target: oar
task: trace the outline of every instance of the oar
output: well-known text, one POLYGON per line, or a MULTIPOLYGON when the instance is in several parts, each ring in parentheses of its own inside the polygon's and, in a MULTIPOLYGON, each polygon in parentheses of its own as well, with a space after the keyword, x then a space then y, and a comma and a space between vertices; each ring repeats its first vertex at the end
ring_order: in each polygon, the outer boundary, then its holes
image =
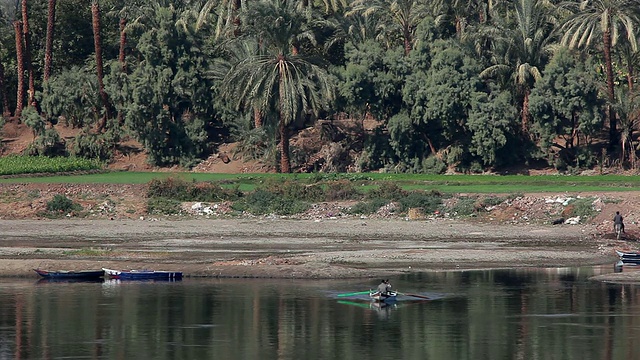
POLYGON ((410 296, 424 299, 429 300, 431 300, 432 299, 426 296, 415 294, 406 293, 402 293, 398 292, 398 294, 406 296, 410 296))
POLYGON ((357 295, 368 294, 371 292, 369 291, 360 291, 362 292, 345 293, 336 295, 339 297, 344 297, 357 295))

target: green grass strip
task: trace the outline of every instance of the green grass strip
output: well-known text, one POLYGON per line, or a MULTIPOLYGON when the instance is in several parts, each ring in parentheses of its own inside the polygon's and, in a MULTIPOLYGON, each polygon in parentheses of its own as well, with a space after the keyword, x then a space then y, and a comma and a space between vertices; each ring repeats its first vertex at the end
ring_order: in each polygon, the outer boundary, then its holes
POLYGON ((226 187, 238 186, 241 191, 251 191, 267 180, 289 179, 310 182, 316 182, 346 179, 365 190, 374 188, 382 181, 392 182, 406 190, 439 191, 445 193, 520 193, 612 191, 625 191, 640 190, 640 176, 607 175, 585 176, 542 175, 536 176, 508 175, 504 176, 484 175, 440 175, 363 173, 355 174, 227 174, 211 173, 129 172, 107 172, 103 173, 80 175, 33 177, 16 177, 0 179, 0 183, 67 183, 96 184, 145 184, 152 180, 173 177, 189 181, 207 181, 222 182, 226 187))

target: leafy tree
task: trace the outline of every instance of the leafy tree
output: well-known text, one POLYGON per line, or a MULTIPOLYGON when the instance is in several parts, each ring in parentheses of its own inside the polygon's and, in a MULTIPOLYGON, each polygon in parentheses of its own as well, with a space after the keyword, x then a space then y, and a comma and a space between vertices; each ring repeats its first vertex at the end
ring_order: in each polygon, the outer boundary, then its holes
POLYGON ((557 148, 562 164, 575 164, 582 148, 589 146, 593 138, 603 127, 603 102, 598 96, 598 88, 596 84, 597 75, 594 70, 596 66, 591 62, 577 57, 570 51, 564 48, 559 50, 546 68, 544 77, 536 85, 532 91, 530 104, 533 121, 532 132, 536 136, 540 148, 545 154, 549 154, 557 148))
MULTIPOLYGON (((459 156, 462 144, 468 143, 469 134, 466 128, 471 96, 480 86, 478 75, 481 67, 459 47, 455 46, 453 41, 437 40, 430 49, 432 58, 431 65, 427 68, 415 68, 413 73, 407 77, 406 84, 403 89, 403 99, 407 105, 414 130, 405 135, 411 139, 411 145, 415 146, 414 155, 420 157, 425 157, 429 154, 438 155, 444 148, 449 155, 449 164, 462 160, 459 156)), ((393 126, 390 121, 389 128, 393 126)))
POLYGON ((471 135, 468 147, 469 154, 473 160, 477 159, 483 166, 498 167, 514 164, 531 157, 530 147, 519 138, 517 128, 518 112, 512 101, 510 92, 495 87, 473 93, 471 100, 471 107, 466 125, 471 135))
MULTIPOLYGON (((598 0, 596 1, 565 1, 560 4, 561 8, 568 10, 571 14, 564 23, 562 27, 563 32, 562 43, 572 48, 600 46, 603 54, 607 85, 607 96, 611 105, 615 102, 612 50, 618 43, 620 39, 624 36, 631 46, 635 49, 637 45, 634 31, 640 24, 640 0, 598 0)), ((608 112, 609 126, 609 145, 612 149, 618 141, 616 116, 612 105, 608 112)))
POLYGON ((48 121, 53 124, 57 123, 59 118, 63 118, 67 125, 78 128, 95 126, 100 118, 100 101, 96 76, 90 69, 86 68, 73 67, 50 78, 44 85, 40 100, 43 113, 48 117, 48 121))
POLYGON ((31 106, 27 106, 24 110, 21 115, 21 120, 23 123, 31 128, 34 136, 34 138, 43 134, 46 128, 44 119, 39 115, 35 107, 31 106))
POLYGON ((165 165, 179 163, 186 166, 192 166, 197 158, 209 151, 210 135, 214 119, 211 83, 205 76, 208 65, 207 60, 208 56, 195 40, 186 33, 178 31, 176 25, 180 14, 172 7, 155 7, 154 19, 148 19, 156 25, 143 33, 137 46, 142 62, 127 76, 118 71, 119 75, 109 77, 111 96, 117 99, 116 104, 118 110, 123 111, 126 126, 132 131, 148 152, 150 163, 157 165, 165 165))
POLYGON ((384 121, 399 112, 402 107, 402 98, 401 89, 408 71, 407 62, 403 55, 403 51, 400 47, 390 50, 386 50, 377 42, 370 40, 356 47, 350 43, 346 44, 345 56, 347 60, 345 66, 337 69, 339 79, 338 88, 339 94, 348 112, 364 115, 368 112, 376 118, 384 121))

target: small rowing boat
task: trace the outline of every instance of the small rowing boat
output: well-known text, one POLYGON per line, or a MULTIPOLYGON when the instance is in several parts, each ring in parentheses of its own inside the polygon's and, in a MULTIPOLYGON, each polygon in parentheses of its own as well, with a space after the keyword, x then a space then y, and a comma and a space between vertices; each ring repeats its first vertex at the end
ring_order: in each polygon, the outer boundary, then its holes
POLYGON ((77 271, 71 270, 53 270, 33 269, 37 274, 44 278, 53 279, 98 279, 104 275, 104 270, 81 270, 77 271))
POLYGON ((103 268, 105 275, 112 279, 129 280, 164 280, 168 281, 181 280, 182 278, 182 272, 170 271, 139 270, 115 270, 103 268))
POLYGON ((369 293, 370 297, 373 301, 380 302, 391 302, 396 301, 397 296, 397 292, 392 291, 387 293, 381 293, 377 291, 374 291, 369 293))

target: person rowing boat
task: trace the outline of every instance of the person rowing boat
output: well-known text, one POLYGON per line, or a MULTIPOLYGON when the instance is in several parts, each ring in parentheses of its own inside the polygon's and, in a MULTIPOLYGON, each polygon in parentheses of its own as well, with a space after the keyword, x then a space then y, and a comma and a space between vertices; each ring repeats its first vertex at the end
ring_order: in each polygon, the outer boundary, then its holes
POLYGON ((396 299, 397 293, 391 290, 391 285, 388 279, 386 280, 383 279, 378 286, 376 291, 370 293, 370 297, 374 300, 379 301, 391 301, 396 299))

